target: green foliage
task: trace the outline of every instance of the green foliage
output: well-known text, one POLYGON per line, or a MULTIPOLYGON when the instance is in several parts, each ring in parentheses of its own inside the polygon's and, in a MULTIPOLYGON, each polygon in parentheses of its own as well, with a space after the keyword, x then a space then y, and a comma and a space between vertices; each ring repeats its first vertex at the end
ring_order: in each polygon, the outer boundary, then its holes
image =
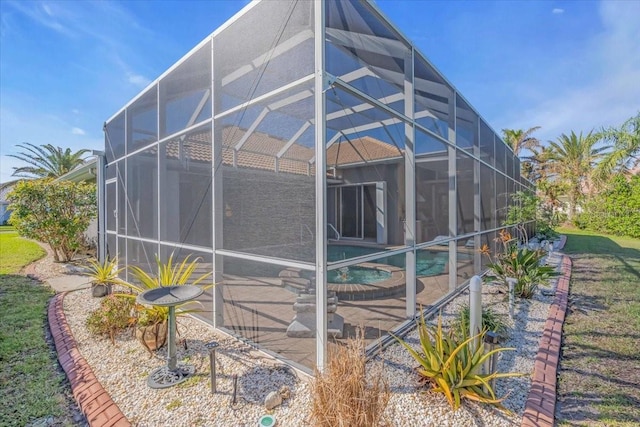
POLYGON ((491 262, 487 264, 488 271, 485 277, 489 280, 495 280, 508 287, 508 278, 512 278, 516 279, 516 284, 514 290, 515 296, 523 298, 531 298, 540 283, 545 283, 552 277, 557 275, 553 267, 545 265, 541 265, 541 261, 544 256, 544 252, 540 251, 532 250, 526 247, 518 248, 508 232, 503 229, 496 240, 503 246, 503 249, 492 257, 487 248, 483 247, 480 251, 490 258, 491 262))
POLYGON ((640 176, 636 175, 627 180, 623 175, 617 174, 608 189, 597 195, 583 206, 583 212, 578 217, 576 223, 579 227, 610 234, 640 238, 640 176))
MULTIPOLYGON (((506 325, 501 316, 489 307, 483 307, 482 312, 482 328, 496 333, 501 336, 505 336, 507 329, 506 325)), ((451 328, 456 331, 469 331, 470 327, 470 309, 469 305, 463 305, 458 314, 451 328)))
POLYGON ((509 205, 505 222, 505 225, 516 224, 520 224, 536 220, 537 216, 537 210, 539 201, 534 193, 519 191, 512 195, 512 203, 509 205))
MULTIPOLYGON (((173 254, 171 254, 167 262, 164 264, 156 254, 157 273, 154 275, 149 273, 137 266, 130 266, 129 268, 136 282, 128 282, 120 281, 119 284, 127 288, 134 293, 130 294, 118 294, 126 297, 134 299, 141 293, 150 289, 154 289, 163 286, 186 285, 196 285, 202 282, 212 275, 212 272, 207 272, 192 278, 195 273, 201 259, 197 257, 191 260, 191 255, 189 255, 180 263, 173 264, 173 254)), ((147 326, 162 322, 168 318, 168 308, 157 306, 138 306, 138 324, 141 326, 147 326)), ((196 304, 194 302, 177 305, 177 313, 184 314, 197 311, 197 309, 188 309, 185 305, 196 304)), ((204 286, 205 289, 213 285, 204 286)))
POLYGON ((432 391, 444 394, 451 407, 455 411, 460 407, 462 399, 470 400, 494 405, 502 409, 506 409, 500 404, 503 399, 497 398, 491 384, 492 380, 499 378, 522 376, 523 374, 516 373, 482 372, 484 362, 492 355, 504 351, 516 350, 512 348, 498 348, 490 352, 486 352, 483 345, 478 345, 476 350, 476 342, 483 342, 485 331, 475 336, 468 337, 468 333, 462 330, 458 333, 451 331, 444 333, 442 325, 442 320, 439 316, 437 327, 427 326, 423 315, 418 321, 418 331, 420 343, 420 349, 416 351, 413 347, 398 337, 393 336, 410 354, 419 364, 417 371, 425 383, 432 387, 432 391))
POLYGON ((91 334, 108 336, 114 344, 115 342, 115 334, 128 328, 135 324, 136 320, 134 316, 134 301, 129 298, 125 298, 115 295, 109 295, 101 300, 100 308, 90 313, 87 319, 86 325, 91 334))
POLYGON ((550 237, 554 235, 553 229, 562 223, 566 218, 555 205, 538 197, 535 193, 519 191, 512 196, 512 203, 508 208, 507 216, 503 225, 522 224, 529 222, 536 221, 536 234, 548 234, 550 237))
MULTIPOLYGON (((45 339, 45 330, 47 306, 53 293, 50 289, 26 277, 13 274, 1 274, 0 279, 0 398, 3 402, 0 406, 0 425, 10 427, 26 426, 35 419, 51 416, 55 417, 52 425, 70 425, 61 419, 65 414, 66 403, 63 384, 64 376, 56 371, 57 361, 45 339)), ((4 265, 4 246, 0 243, 3 250, 0 254, 0 264, 4 265)), ((22 241, 27 245, 33 242, 22 241)))
POLYGON ((10 222, 21 236, 38 240, 47 244, 51 247, 56 261, 70 261, 82 244, 82 234, 87 228, 91 219, 97 217, 96 193, 94 184, 66 182, 54 182, 50 180, 34 180, 18 182, 8 197, 10 203, 9 207, 12 211, 10 222))
POLYGON ((525 131, 521 129, 503 129, 503 139, 512 149, 517 157, 519 155, 522 149, 527 149, 531 150, 540 146, 540 141, 536 138, 531 136, 531 134, 540 129, 540 126, 536 126, 525 131))
POLYGON ((590 133, 585 136, 571 132, 570 135, 563 134, 554 142, 550 142, 550 150, 549 159, 551 163, 552 169, 559 181, 566 185, 567 191, 569 198, 569 219, 574 220, 577 206, 583 199, 583 191, 585 187, 589 185, 594 166, 602 157, 604 152, 609 147, 603 146, 596 148, 595 146, 599 139, 597 134, 590 133))
POLYGON ((63 149, 49 144, 37 146, 29 143, 24 143, 24 145, 19 144, 16 146, 26 151, 16 155, 10 154, 8 156, 13 157, 26 163, 31 166, 13 167, 14 171, 13 176, 29 178, 56 178, 61 176, 83 163, 85 154, 89 153, 89 149, 81 149, 76 152, 72 152, 70 148, 63 149))
POLYGON ((116 257, 109 259, 107 256, 103 262, 101 262, 93 258, 88 260, 89 266, 89 272, 85 274, 92 278, 92 283, 97 284, 114 284, 119 282, 119 273, 125 269, 122 268, 118 269, 118 262, 116 257))
POLYGON ((598 178, 603 179, 607 177, 613 172, 618 172, 627 173, 640 164, 640 110, 635 116, 628 119, 618 128, 612 127, 604 129, 600 132, 601 139, 605 141, 613 143, 613 148, 597 166, 597 170, 598 178))

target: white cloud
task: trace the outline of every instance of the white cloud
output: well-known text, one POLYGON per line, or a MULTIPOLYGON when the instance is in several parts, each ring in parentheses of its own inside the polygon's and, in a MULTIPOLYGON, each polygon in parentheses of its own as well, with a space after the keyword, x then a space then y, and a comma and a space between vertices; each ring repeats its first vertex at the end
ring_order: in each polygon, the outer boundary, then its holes
POLYGON ((552 8, 552 13, 555 14, 563 14, 565 10, 561 8, 554 8, 553 10, 552 8))
POLYGON ((75 135, 86 135, 86 132, 82 129, 77 127, 73 127, 71 130, 71 133, 75 135))
POLYGON ((145 87, 151 82, 151 80, 141 75, 130 72, 128 73, 127 74, 127 79, 129 83, 136 85, 136 86, 145 87))

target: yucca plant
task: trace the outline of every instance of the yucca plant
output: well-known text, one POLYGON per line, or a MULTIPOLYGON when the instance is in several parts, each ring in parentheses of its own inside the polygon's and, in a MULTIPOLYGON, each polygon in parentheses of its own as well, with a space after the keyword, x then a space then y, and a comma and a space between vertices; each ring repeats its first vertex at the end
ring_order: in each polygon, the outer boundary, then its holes
POLYGON ((111 293, 112 285, 119 282, 119 274, 124 268, 117 268, 117 258, 111 258, 106 257, 103 262, 101 262, 95 259, 89 259, 88 264, 89 272, 85 274, 91 278, 92 290, 92 295, 95 297, 101 297, 111 293))
MULTIPOLYGON (((180 263, 174 263, 172 253, 164 264, 156 254, 156 261, 157 271, 156 275, 148 273, 138 266, 130 266, 129 268, 136 282, 121 282, 120 284, 133 292, 132 294, 121 294, 135 299, 137 295, 145 291, 165 286, 185 285, 187 284, 196 285, 202 282, 212 275, 212 271, 200 275, 192 279, 201 258, 197 257, 192 259, 190 254, 180 263)), ((148 306, 144 306, 144 310, 140 310, 139 318, 141 321, 140 325, 152 324, 164 321, 168 318, 168 307, 148 306)), ((193 302, 182 304, 177 306, 177 313, 184 314, 191 312, 198 311, 197 309, 185 309, 184 304, 193 304, 193 302)), ((208 288, 214 285, 208 285, 203 288, 208 288)))
POLYGON ((419 364, 417 371, 424 383, 431 386, 432 391, 444 394, 451 407, 454 411, 458 409, 464 399, 490 404, 506 411, 501 403, 504 398, 497 398, 491 384, 493 380, 498 378, 515 377, 525 375, 517 373, 482 372, 483 365, 491 356, 500 352, 514 350, 514 348, 499 348, 486 352, 484 346, 480 345, 475 348, 475 343, 482 343, 486 330, 470 338, 464 330, 457 334, 452 331, 445 333, 442 326, 442 319, 439 315, 437 327, 432 327, 427 325, 423 315, 418 320, 418 330, 421 350, 417 351, 399 337, 393 336, 410 354, 419 364))

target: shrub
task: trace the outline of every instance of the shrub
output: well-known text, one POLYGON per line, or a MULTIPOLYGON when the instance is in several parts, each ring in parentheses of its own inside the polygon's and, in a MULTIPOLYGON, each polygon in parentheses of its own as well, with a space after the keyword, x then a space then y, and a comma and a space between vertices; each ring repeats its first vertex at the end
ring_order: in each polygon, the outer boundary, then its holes
POLYGON ((316 371, 312 387, 313 399, 311 416, 317 426, 332 426, 366 427, 379 425, 383 419, 383 414, 390 398, 388 386, 382 375, 377 375, 372 382, 367 381, 366 368, 366 359, 364 353, 365 345, 362 330, 355 339, 349 339, 344 346, 335 345, 329 348, 329 358, 328 365, 323 373, 316 371))
POLYGON ((520 376, 525 375, 518 373, 500 373, 496 371, 482 374, 483 365, 491 356, 500 352, 516 350, 512 348, 498 348, 489 352, 485 351, 484 345, 478 345, 474 351, 474 342, 483 342, 486 330, 475 336, 469 337, 467 332, 461 330, 456 333, 452 330, 447 333, 443 332, 441 316, 439 317, 437 327, 427 326, 423 315, 418 321, 418 330, 421 349, 417 351, 400 338, 395 337, 419 364, 417 371, 424 383, 430 386, 432 391, 444 394, 451 407, 455 411, 460 407, 463 399, 491 404, 501 409, 506 410, 501 404, 502 398, 497 398, 491 384, 492 380, 500 378, 520 376))
POLYGON ((496 240, 503 246, 503 250, 497 253, 492 257, 487 246, 483 246, 481 250, 482 253, 489 257, 491 262, 487 264, 488 271, 486 277, 491 280, 495 280, 508 287, 508 278, 512 278, 516 279, 515 291, 516 296, 524 298, 531 298, 537 287, 541 283, 547 282, 551 277, 557 275, 553 267, 545 265, 541 265, 541 261, 544 256, 544 252, 529 249, 525 247, 518 248, 507 231, 502 230, 499 236, 496 240))
POLYGON ((55 261, 70 261, 81 246, 83 239, 82 234, 87 228, 91 219, 97 217, 96 189, 94 184, 66 182, 56 182, 49 180, 32 180, 18 182, 8 197, 10 204, 9 208, 12 212, 10 222, 21 236, 37 240, 48 244, 53 252, 55 261))
MULTIPOLYGON (((482 312, 482 328, 490 331, 495 332, 501 336, 505 336, 507 328, 501 316, 489 307, 483 307, 482 312)), ((470 325, 470 309, 469 305, 463 305, 457 316, 451 327, 453 331, 469 331, 470 325)))
POLYGON ((112 343, 115 343, 115 334, 128 328, 134 325, 136 320, 134 314, 134 301, 128 298, 124 298, 116 295, 109 295, 101 301, 100 308, 90 313, 86 323, 88 330, 93 334, 107 336, 110 338, 112 343))

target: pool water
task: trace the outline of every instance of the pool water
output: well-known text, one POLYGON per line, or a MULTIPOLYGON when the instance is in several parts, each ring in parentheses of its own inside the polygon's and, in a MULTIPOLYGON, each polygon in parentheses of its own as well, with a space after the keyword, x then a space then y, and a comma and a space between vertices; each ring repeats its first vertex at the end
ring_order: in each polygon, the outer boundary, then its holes
MULTIPOLYGON (((448 252, 422 250, 417 251, 416 262, 416 276, 432 276, 442 274, 446 267, 448 260, 448 252)), ((380 248, 372 248, 359 246, 345 245, 329 245, 327 249, 327 254, 328 262, 334 262, 371 254, 381 252, 380 248)), ((384 253, 382 253, 381 258, 374 261, 376 263, 390 265, 405 269, 405 254, 384 257, 384 253)), ((334 280, 328 279, 332 283, 336 283, 334 280)), ((328 273, 333 273, 333 270, 328 273)))
POLYGON ((355 266, 347 267, 336 270, 327 271, 327 282, 332 283, 359 284, 373 284, 391 278, 391 273, 386 271, 370 268, 355 266))

